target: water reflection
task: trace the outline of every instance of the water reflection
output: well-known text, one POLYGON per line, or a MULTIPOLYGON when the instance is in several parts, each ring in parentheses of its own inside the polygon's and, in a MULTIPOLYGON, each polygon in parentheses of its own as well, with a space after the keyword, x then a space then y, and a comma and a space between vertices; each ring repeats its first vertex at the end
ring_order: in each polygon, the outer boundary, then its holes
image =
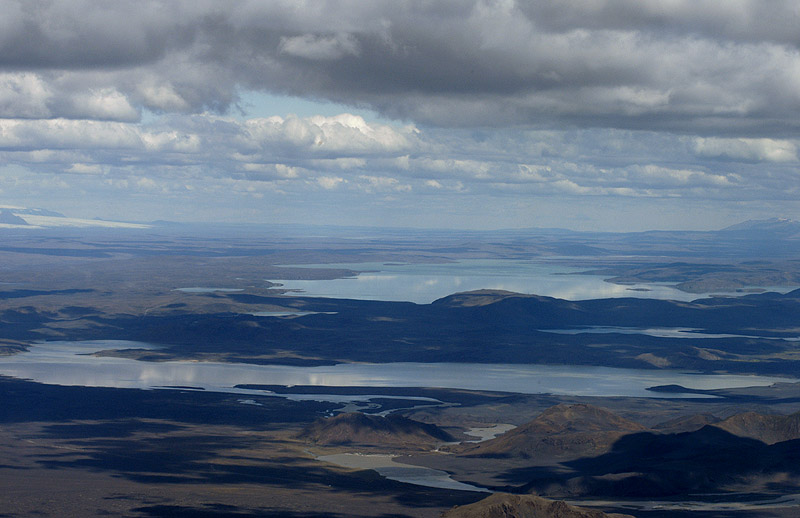
POLYGON ((676 328, 649 328, 606 326, 588 326, 586 327, 577 327, 565 329, 550 329, 542 330, 543 332, 559 334, 628 334, 640 334, 654 337, 687 339, 710 338, 714 339, 731 338, 743 338, 773 340, 800 341, 800 337, 784 337, 715 333, 705 333, 698 329, 694 328, 674 327, 676 328))
POLYGON ((538 261, 500 260, 481 259, 439 264, 351 263, 304 266, 350 269, 365 272, 355 277, 331 280, 280 281, 286 289, 297 290, 311 296, 373 300, 408 301, 418 303, 428 303, 456 292, 484 289, 495 289, 548 296, 570 300, 628 297, 667 299, 690 301, 703 295, 684 293, 668 285, 656 283, 629 285, 620 285, 604 282, 604 276, 580 274, 586 267, 574 267, 538 261))
POLYGON ((254 393, 234 387, 241 384, 290 386, 305 385, 328 387, 354 386, 361 387, 432 387, 524 393, 549 393, 561 395, 655 397, 669 396, 645 390, 651 386, 673 384, 695 389, 713 389, 768 385, 781 381, 797 381, 792 379, 762 376, 707 374, 662 370, 626 369, 584 366, 445 363, 433 364, 416 363, 346 364, 312 367, 181 361, 159 362, 145 362, 121 358, 91 356, 87 353, 110 348, 152 348, 152 345, 133 342, 82 341, 78 342, 46 342, 32 347, 28 352, 0 358, 0 374, 52 384, 146 389, 155 387, 188 386, 221 392, 254 393))
POLYGON ((455 481, 446 472, 426 467, 408 465, 396 461, 397 457, 393 455, 376 454, 343 453, 316 457, 320 460, 348 468, 365 469, 371 469, 376 471, 387 479, 422 486, 466 491, 485 492, 491 492, 487 489, 455 481))

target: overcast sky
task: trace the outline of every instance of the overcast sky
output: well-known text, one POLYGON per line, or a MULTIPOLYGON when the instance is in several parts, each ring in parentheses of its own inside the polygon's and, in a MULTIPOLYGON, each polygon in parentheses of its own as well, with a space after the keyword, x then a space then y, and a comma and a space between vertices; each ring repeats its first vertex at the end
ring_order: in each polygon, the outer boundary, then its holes
POLYGON ((546 227, 616 230, 717 228, 743 220, 782 216, 800 219, 800 4, 795 0, 720 0, 361 1, 230 1, 0 0, 0 204, 49 208, 71 216, 129 220, 222 221, 469 228, 546 227))

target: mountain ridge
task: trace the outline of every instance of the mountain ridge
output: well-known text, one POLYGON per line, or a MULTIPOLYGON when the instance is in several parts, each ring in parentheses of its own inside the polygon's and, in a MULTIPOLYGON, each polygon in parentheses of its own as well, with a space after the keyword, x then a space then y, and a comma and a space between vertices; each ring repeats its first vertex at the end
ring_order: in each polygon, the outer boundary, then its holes
POLYGON ((468 446, 460 453, 470 456, 489 456, 530 458, 540 456, 548 456, 555 457, 596 455, 608 451, 616 441, 625 435, 647 430, 643 425, 624 418, 604 408, 586 404, 560 404, 549 408, 532 420, 498 437, 478 444, 468 446))
POLYGON ((435 425, 413 420, 396 414, 391 414, 385 417, 354 412, 350 412, 314 421, 299 434, 298 438, 320 445, 348 445, 352 444, 389 446, 400 446, 426 449, 438 443, 454 441, 450 434, 435 425))
POLYGON ((629 515, 613 513, 609 514, 603 512, 570 505, 562 501, 551 500, 532 495, 516 495, 504 493, 496 493, 475 503, 462 506, 457 506, 442 514, 442 518, 634 518, 629 515))

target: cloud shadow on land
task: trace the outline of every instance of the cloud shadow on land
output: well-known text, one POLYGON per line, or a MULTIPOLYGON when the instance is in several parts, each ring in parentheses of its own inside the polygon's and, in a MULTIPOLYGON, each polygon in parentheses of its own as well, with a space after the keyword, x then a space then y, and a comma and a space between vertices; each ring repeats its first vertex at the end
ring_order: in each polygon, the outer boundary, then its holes
POLYGON ((103 426, 69 425, 58 425, 47 427, 44 432, 53 438, 64 432, 70 439, 69 444, 81 449, 81 457, 40 455, 36 459, 39 465, 47 469, 83 469, 96 472, 109 472, 142 484, 175 484, 235 486, 241 484, 258 484, 267 488, 271 486, 293 489, 320 489, 333 492, 391 495, 401 504, 411 507, 449 506, 473 502, 481 496, 473 493, 415 486, 388 480, 371 470, 345 472, 329 468, 323 463, 277 451, 270 458, 252 457, 243 452, 270 449, 270 439, 257 435, 238 436, 227 434, 212 435, 188 434, 182 429, 176 430, 183 435, 162 435, 154 437, 137 438, 131 435, 137 431, 159 432, 159 426, 129 420, 125 422, 111 423, 110 431, 116 436, 109 437, 103 426), (132 428, 128 431, 123 430, 126 425, 132 428))
MULTIPOLYGON (((218 504, 211 504, 201 508, 172 505, 160 505, 136 508, 132 510, 141 513, 143 517, 154 518, 233 518, 237 517, 248 518, 336 518, 354 515, 327 512, 321 513, 309 512, 296 512, 284 510, 245 510, 237 507, 218 504)), ((379 518, 412 518, 411 516, 403 514, 385 514, 379 518)))
POLYGON ((694 499, 701 499, 703 494, 729 493, 731 498, 736 498, 739 493, 746 492, 748 500, 770 499, 781 493, 798 490, 800 470, 798 462, 800 441, 794 440, 769 445, 756 440, 737 436, 714 426, 706 426, 697 431, 673 434, 658 434, 649 432, 633 433, 624 436, 617 441, 609 452, 596 457, 582 458, 562 463, 572 471, 565 472, 545 467, 518 468, 510 470, 503 475, 504 479, 517 486, 517 491, 556 495, 566 494, 610 498, 666 498, 690 495, 695 495, 694 499))
MULTIPOLYGON (((276 427, 280 423, 307 422, 316 418, 320 413, 335 408, 336 404, 313 402, 296 402, 275 398, 258 398, 262 406, 242 405, 238 403, 239 395, 198 391, 121 389, 113 388, 62 386, 48 385, 0 376, 0 423, 15 423, 33 421, 118 420, 116 434, 126 434, 125 420, 131 420, 131 427, 137 419, 161 419, 190 424, 230 424, 265 429, 276 427)), ((79 433, 78 428, 51 429, 54 437, 59 437, 61 433, 79 433)), ((101 430, 93 431, 86 427, 81 433, 91 436, 101 430)), ((112 433, 109 428, 103 433, 112 433)))

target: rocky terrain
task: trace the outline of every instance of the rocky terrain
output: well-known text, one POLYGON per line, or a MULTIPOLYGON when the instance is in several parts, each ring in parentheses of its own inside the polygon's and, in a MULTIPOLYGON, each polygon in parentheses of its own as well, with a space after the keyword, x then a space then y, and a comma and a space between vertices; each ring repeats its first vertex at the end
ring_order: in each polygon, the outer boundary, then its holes
POLYGON ((483 456, 497 456, 531 458, 575 457, 601 454, 607 451, 618 439, 627 434, 644 431, 646 427, 621 417, 605 409, 586 404, 568 405, 561 404, 550 408, 531 421, 508 432, 494 439, 471 446, 462 447, 460 453, 464 455, 483 456))
POLYGON ((781 442, 800 439, 800 413, 795 413, 787 416, 779 415, 762 415, 755 412, 748 412, 735 415, 714 425, 737 436, 755 439, 770 445, 781 442))
POLYGON ((455 507, 443 514, 441 518, 634 518, 629 515, 613 513, 609 514, 594 510, 587 509, 570 505, 562 501, 554 501, 531 495, 516 495, 500 493, 496 493, 480 501, 467 505, 455 507))
POLYGON ((368 415, 358 412, 352 412, 317 420, 304 429, 298 437, 313 444, 329 446, 334 445, 400 447, 428 450, 439 443, 454 441, 451 435, 437 426, 420 422, 395 414, 385 417, 374 415, 368 415))

